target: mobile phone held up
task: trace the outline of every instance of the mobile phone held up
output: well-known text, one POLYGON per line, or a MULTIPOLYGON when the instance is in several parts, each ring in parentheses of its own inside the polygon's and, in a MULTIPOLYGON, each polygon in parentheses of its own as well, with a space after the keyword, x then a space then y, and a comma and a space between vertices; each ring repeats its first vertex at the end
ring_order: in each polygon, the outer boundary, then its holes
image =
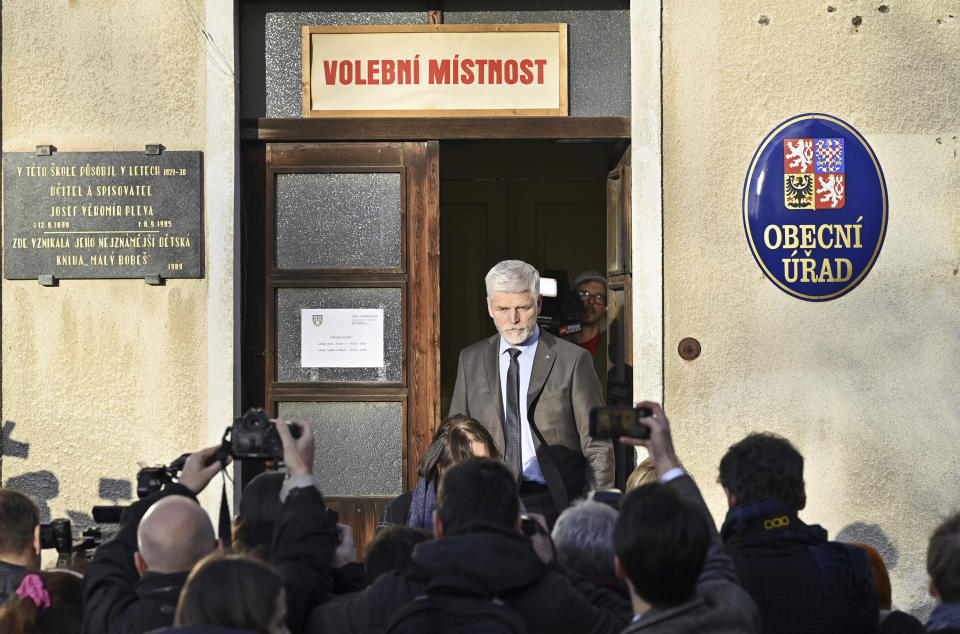
POLYGON ((625 436, 640 439, 648 439, 650 435, 650 427, 641 423, 640 419, 652 416, 652 409, 645 407, 632 408, 626 407, 595 407, 590 410, 589 432, 591 437, 602 439, 615 439, 625 436))

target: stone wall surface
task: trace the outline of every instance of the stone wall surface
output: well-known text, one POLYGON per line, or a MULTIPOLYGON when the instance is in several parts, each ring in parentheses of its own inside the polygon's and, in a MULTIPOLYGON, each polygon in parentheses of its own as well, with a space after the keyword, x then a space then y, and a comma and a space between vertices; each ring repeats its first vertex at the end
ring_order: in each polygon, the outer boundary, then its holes
POLYGON ((805 456, 808 503, 800 518, 826 527, 832 537, 871 542, 883 554, 892 578, 894 604, 923 616, 929 609, 924 558, 928 535, 945 515, 960 508, 956 479, 960 469, 960 320, 960 225, 955 217, 960 200, 960 109, 960 30, 954 2, 773 2, 731 3, 666 0, 663 4, 663 163, 664 377, 666 408, 673 422, 679 455, 700 483, 719 525, 727 507, 716 478, 719 461, 727 447, 752 431, 773 431, 789 438, 805 456), (807 112, 829 113, 853 125, 871 145, 884 171, 889 195, 889 222, 883 248, 871 272, 853 292, 829 302, 806 302, 787 295, 767 280, 754 260, 745 236, 741 205, 744 176, 760 141, 783 120, 807 112), (684 362, 676 352, 682 338, 697 337, 703 350, 699 359, 684 362))
MULTIPOLYGON (((45 518, 70 517, 76 530, 89 524, 92 504, 126 503, 136 496, 137 461, 158 465, 207 443, 208 345, 208 278, 218 270, 207 251, 207 279, 169 280, 164 286, 147 286, 143 280, 67 280, 52 288, 40 287, 36 281, 2 281, 3 437, 2 482, 36 497, 45 518)), ((200 28, 205 10, 203 0, 153 0, 149 2, 58 0, 18 0, 2 3, 2 150, 31 152, 37 144, 52 144, 60 151, 142 151, 146 143, 161 143, 169 150, 206 150, 206 57, 200 28)))

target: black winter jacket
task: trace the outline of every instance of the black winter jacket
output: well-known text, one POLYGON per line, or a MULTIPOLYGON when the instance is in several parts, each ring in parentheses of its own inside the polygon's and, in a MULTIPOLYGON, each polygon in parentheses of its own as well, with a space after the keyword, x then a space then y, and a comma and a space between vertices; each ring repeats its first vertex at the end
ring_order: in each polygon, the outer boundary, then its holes
POLYGON ((442 576, 463 577, 481 585, 516 611, 526 622, 530 632, 568 632, 582 634, 621 631, 630 620, 630 611, 613 612, 597 608, 582 592, 590 593, 590 583, 577 586, 554 568, 548 567, 539 559, 528 540, 518 533, 494 526, 476 524, 470 531, 418 544, 407 571, 383 574, 371 587, 351 598, 323 605, 312 614, 307 631, 313 633, 330 632, 359 634, 382 632, 395 611, 421 594, 430 579, 442 576))
POLYGON ((15 591, 26 571, 25 567, 0 561, 0 603, 2 603, 9 595, 15 591))
POLYGON ((131 504, 122 515, 119 531, 113 539, 98 548, 84 575, 84 634, 139 634, 172 624, 179 595, 187 576, 185 572, 168 574, 146 573, 141 579, 134 565, 134 554, 137 550, 137 531, 140 521, 152 504, 168 495, 182 495, 195 500, 195 496, 186 486, 170 483, 161 491, 131 504))
POLYGON ((338 535, 336 524, 328 521, 323 496, 312 486, 292 489, 281 507, 274 529, 271 547, 271 562, 284 580, 287 600, 288 615, 287 622, 292 632, 301 632, 312 610, 331 595, 332 583, 331 566, 338 535))
POLYGON ((148 634, 259 634, 250 630, 230 628, 210 625, 184 625, 182 626, 177 626, 155 630, 148 634))

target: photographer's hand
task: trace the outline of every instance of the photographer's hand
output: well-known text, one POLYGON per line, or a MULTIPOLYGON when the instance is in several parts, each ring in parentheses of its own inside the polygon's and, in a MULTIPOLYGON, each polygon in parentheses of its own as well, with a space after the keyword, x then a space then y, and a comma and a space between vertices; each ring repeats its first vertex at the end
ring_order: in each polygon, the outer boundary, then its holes
POLYGON ((556 559, 556 550, 544 516, 538 513, 527 512, 526 516, 536 521, 537 525, 537 530, 535 534, 529 537, 536 553, 543 562, 548 565, 556 559))
POLYGON ((308 422, 298 419, 287 421, 282 419, 277 421, 277 431, 283 445, 285 464, 290 475, 303 474, 312 474, 312 470, 314 451, 314 438, 312 428, 308 422), (300 427, 300 437, 294 440, 287 423, 300 427))
MULTIPOLYGON (((221 464, 216 455, 220 446, 215 445, 190 454, 177 481, 191 490, 194 494, 198 494, 202 491, 221 468, 221 464)), ((225 465, 230 462, 229 457, 225 465)))
POLYGON ((641 423, 651 428, 650 438, 644 440, 626 437, 619 438, 620 444, 647 447, 658 473, 662 476, 672 469, 681 466, 675 454, 668 420, 660 404, 650 401, 640 401, 635 407, 646 407, 652 410, 652 416, 639 419, 641 423))
POLYGON ((352 534, 352 529, 349 525, 338 523, 337 526, 339 538, 339 544, 334 552, 332 564, 334 568, 339 568, 347 564, 352 563, 357 561, 357 553, 355 543, 352 534))

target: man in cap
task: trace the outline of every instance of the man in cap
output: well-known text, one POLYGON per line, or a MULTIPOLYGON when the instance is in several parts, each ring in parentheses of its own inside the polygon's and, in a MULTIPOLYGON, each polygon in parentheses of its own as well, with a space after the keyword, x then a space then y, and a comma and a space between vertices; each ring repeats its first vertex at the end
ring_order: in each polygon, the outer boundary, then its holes
POLYGON ((607 279, 597 271, 590 270, 580 273, 573 281, 572 286, 583 306, 580 324, 580 331, 567 336, 566 340, 585 348, 592 356, 595 368, 602 384, 605 386, 607 375, 607 332, 602 327, 606 314, 608 299, 607 279))

